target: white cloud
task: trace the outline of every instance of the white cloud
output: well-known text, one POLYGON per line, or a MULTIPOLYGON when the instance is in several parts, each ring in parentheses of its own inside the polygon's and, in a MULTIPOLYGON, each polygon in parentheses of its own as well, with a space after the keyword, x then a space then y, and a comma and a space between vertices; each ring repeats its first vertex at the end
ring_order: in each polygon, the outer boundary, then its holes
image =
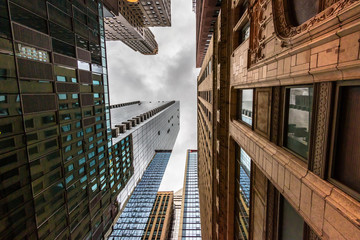
POLYGON ((132 50, 121 42, 107 42, 107 51, 109 76, 110 100, 111 104, 139 100, 180 100, 180 113, 181 117, 180 130, 175 146, 161 185, 160 190, 169 190, 176 191, 183 186, 183 176, 187 149, 197 149, 196 116, 196 88, 197 90, 196 78, 199 70, 195 68, 195 14, 191 11, 192 7, 192 1, 172 0, 172 27, 165 27, 151 28, 159 45, 159 53, 154 56, 146 56, 132 50))

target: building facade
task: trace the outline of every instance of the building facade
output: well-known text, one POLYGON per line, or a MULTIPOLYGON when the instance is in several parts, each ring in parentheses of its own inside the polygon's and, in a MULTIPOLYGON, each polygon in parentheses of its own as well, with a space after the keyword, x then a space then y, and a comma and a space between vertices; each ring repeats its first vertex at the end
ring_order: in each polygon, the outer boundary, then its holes
MULTIPOLYGON (((105 14, 115 13, 118 8, 117 1, 107 0, 103 1, 91 0, 66 1, 38 0, 34 1, 2 0, 0 4, 1 17, 0 44, 0 158, 1 193, 0 198, 1 209, 0 216, 1 223, 0 232, 2 239, 101 239, 117 217, 121 201, 119 194, 123 192, 127 200, 128 191, 134 187, 125 188, 134 175, 138 177, 145 170, 138 171, 133 167, 139 165, 139 155, 144 154, 143 148, 150 149, 147 144, 154 135, 160 130, 164 135, 172 124, 178 128, 180 124, 170 123, 170 117, 178 119, 178 103, 173 115, 167 116, 165 109, 150 112, 145 116, 149 123, 147 130, 153 134, 147 137, 135 135, 144 131, 138 130, 118 138, 113 138, 109 103, 104 21, 105 14), (152 119, 165 117, 169 127, 155 130, 155 123, 152 119)), ((176 137, 165 141, 175 141, 176 137)), ((171 128, 177 134, 177 129, 171 128)))
MULTIPOLYGON (((146 239, 146 234, 154 233, 146 230, 153 224, 152 219, 150 217, 155 203, 156 206, 156 198, 159 187, 168 162, 171 154, 171 150, 160 150, 155 152, 152 160, 148 166, 140 181, 135 188, 132 194, 120 216, 113 228, 108 240, 117 239, 142 239, 142 238, 146 239)), ((162 218, 158 218, 160 222, 162 218)), ((157 221, 156 224, 160 224, 157 221)))
POLYGON ((156 239, 165 240, 169 239, 171 227, 173 219, 173 204, 174 196, 173 192, 158 192, 150 215, 148 221, 144 235, 143 239, 156 239))
POLYGON ((359 188, 359 151, 360 131, 353 122, 360 120, 355 102, 359 100, 359 50, 358 45, 359 31, 356 27, 360 9, 359 1, 319 1, 315 5, 313 1, 261 0, 239 1, 222 1, 213 36, 203 62, 198 80, 198 115, 199 177, 202 235, 203 239, 359 239, 360 227, 356 219, 360 218, 359 188), (213 62, 211 69, 207 71, 209 59, 213 62), (206 93, 212 89, 212 94, 206 93))
POLYGON ((109 16, 105 18, 105 31, 106 39, 111 41, 114 40, 120 40, 134 50, 146 55, 153 55, 158 53, 158 45, 153 34, 149 28, 150 27, 171 27, 171 0, 160 0, 156 1, 152 0, 133 1, 119 0, 118 14, 109 14, 109 16))
POLYGON ((183 190, 181 211, 180 222, 180 226, 178 235, 178 239, 202 239, 201 236, 200 212, 199 201, 198 176, 198 157, 197 150, 187 150, 186 164, 185 166, 184 183, 183 190))
MULTIPOLYGON (((162 150, 173 149, 180 126, 180 104, 178 101, 166 102, 159 101, 153 102, 138 101, 128 105, 119 104, 111 105, 111 124, 113 132, 117 133, 113 139, 114 143, 122 142, 124 138, 129 137, 132 141, 133 166, 134 170, 133 174, 126 185, 119 193, 117 197, 119 209, 122 209, 132 193, 136 185, 141 178, 153 157, 155 150, 162 150)), ((117 168, 113 171, 119 171, 117 168)))
POLYGON ((8 239, 28 238, 33 239, 75 239, 86 238, 99 239, 114 217, 112 210, 116 198, 112 198, 108 179, 109 169, 108 155, 112 144, 111 140, 106 55, 103 15, 103 9, 109 7, 112 1, 107 1, 105 6, 102 1, 50 1, 39 0, 33 1, 1 0, 0 5, 1 32, 0 37, 0 65, 1 85, 0 90, 0 150, 1 193, 0 200, 1 238, 8 239))
POLYGON ((203 61, 206 53, 209 48, 209 43, 213 33, 215 30, 215 23, 219 13, 221 2, 221 0, 205 0, 207 1, 199 0, 195 0, 197 1, 192 0, 193 11, 196 13, 196 67, 201 67, 203 61))
POLYGON ((173 220, 171 228, 171 232, 170 239, 173 240, 178 240, 179 231, 180 223, 181 212, 182 200, 182 189, 181 189, 174 193, 173 210, 173 220))

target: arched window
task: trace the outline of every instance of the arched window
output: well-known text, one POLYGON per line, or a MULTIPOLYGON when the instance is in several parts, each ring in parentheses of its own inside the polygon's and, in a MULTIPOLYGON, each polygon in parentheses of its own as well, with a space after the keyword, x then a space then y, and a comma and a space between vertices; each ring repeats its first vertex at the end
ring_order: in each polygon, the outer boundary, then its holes
POLYGON ((298 26, 302 24, 320 12, 320 6, 321 0, 288 0, 287 2, 288 14, 290 15, 288 15, 290 22, 293 26, 298 26))

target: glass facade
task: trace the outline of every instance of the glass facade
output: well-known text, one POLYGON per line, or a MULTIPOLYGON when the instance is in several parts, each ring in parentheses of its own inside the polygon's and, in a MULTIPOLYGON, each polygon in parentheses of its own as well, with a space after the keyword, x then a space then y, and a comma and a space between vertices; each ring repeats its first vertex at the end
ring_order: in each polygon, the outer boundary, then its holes
POLYGON ((182 224, 180 227, 181 231, 181 239, 201 239, 200 211, 199 202, 198 176, 198 156, 196 150, 187 150, 187 162, 185 172, 185 185, 183 189, 183 194, 184 198, 183 203, 184 205, 182 215, 182 224))
POLYGON ((72 1, 36 0, 32 1, 12 0, 0 0, 0 162, 1 181, 0 212, 0 234, 5 239, 100 239, 109 228, 117 213, 117 196, 134 173, 133 136, 128 134, 112 144, 105 39, 103 16, 104 5, 101 0, 72 1))
POLYGON ((171 151, 164 151, 166 150, 156 152, 152 160, 130 198, 116 223, 108 240, 123 239, 142 239, 151 212, 156 198, 157 192, 171 154, 171 151))
MULTIPOLYGON (((179 102, 175 102, 157 114, 151 117, 122 134, 118 137, 113 139, 114 144, 129 135, 132 135, 133 149, 133 160, 134 172, 133 176, 129 179, 128 183, 120 193, 118 197, 118 201, 121 209, 129 198, 139 180, 144 173, 153 156, 155 150, 163 150, 172 149, 175 143, 177 135, 179 131, 180 123, 180 106, 179 102)), ((153 102, 141 102, 141 105, 137 104, 124 107, 116 108, 111 109, 111 121, 113 126, 122 123, 126 118, 126 120, 136 116, 145 111, 167 104, 167 102, 163 103, 153 102), (135 113, 132 116, 131 112, 135 113)))
POLYGON ((240 147, 236 144, 235 158, 236 156, 236 170, 235 193, 236 198, 235 207, 235 239, 249 239, 249 219, 250 197, 250 186, 251 160, 249 155, 240 147))

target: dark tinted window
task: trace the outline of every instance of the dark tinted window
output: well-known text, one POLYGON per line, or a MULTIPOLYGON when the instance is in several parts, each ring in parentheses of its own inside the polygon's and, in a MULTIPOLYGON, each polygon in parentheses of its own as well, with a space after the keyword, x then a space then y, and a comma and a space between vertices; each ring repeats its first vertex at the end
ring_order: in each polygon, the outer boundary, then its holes
POLYGON ((305 22, 312 17, 316 15, 319 11, 319 0, 289 0, 288 2, 289 12, 289 16, 292 25, 296 26, 300 25, 305 22))
POLYGON ((29 27, 37 30, 44 33, 47 33, 47 24, 46 20, 14 4, 10 4, 10 8, 12 20, 29 27))
POLYGON ((72 45, 74 45, 75 37, 74 33, 56 24, 50 22, 50 34, 51 36, 63 41, 72 45))
POLYGON ((360 194, 360 148, 358 144, 360 141, 360 128, 359 124, 360 120, 360 85, 355 87, 342 87, 340 90, 338 106, 339 108, 338 112, 337 131, 334 147, 335 147, 335 160, 332 169, 332 177, 343 184, 354 190, 360 194))
POLYGON ((32 1, 26 0, 10 0, 13 2, 35 13, 45 18, 46 18, 46 5, 45 0, 30 0, 32 1))
POLYGON ((76 56, 75 51, 75 47, 60 41, 56 40, 57 39, 52 39, 53 49, 53 51, 58 53, 70 56, 75 58, 76 56))
POLYGON ((11 37, 10 22, 6 19, 0 18, 0 37, 12 38, 11 37))

